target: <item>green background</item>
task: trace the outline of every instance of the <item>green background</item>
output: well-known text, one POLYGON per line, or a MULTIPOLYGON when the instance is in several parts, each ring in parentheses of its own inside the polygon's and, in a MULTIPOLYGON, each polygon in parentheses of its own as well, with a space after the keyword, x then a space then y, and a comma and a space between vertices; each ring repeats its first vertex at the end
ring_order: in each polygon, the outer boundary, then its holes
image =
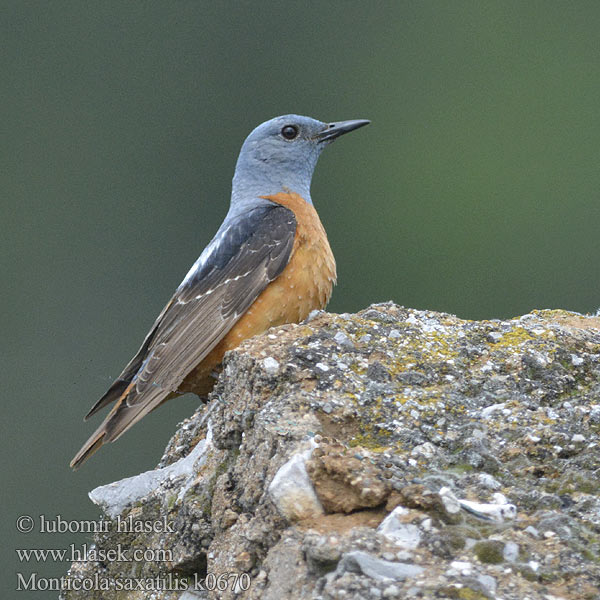
POLYGON ((599 307, 600 4, 596 2, 474 2, 0 2, 1 87, 1 224, 3 301, 2 532, 7 577, 4 598, 55 597, 15 591, 17 570, 45 577, 65 573, 67 564, 16 564, 14 548, 62 548, 87 537, 16 533, 17 515, 94 519, 99 513, 85 495, 93 487, 154 467, 177 423, 193 411, 198 401, 189 396, 158 410, 74 474, 67 463, 98 422, 82 425, 81 418, 137 349, 151 323, 218 226, 227 210, 233 168, 241 143, 252 128, 270 117, 294 111, 324 120, 369 118, 373 124, 342 139, 326 151, 317 168, 311 191, 338 261, 339 282, 329 309, 339 312, 355 311, 377 301, 393 300, 405 306, 451 312, 467 318, 512 317, 536 308, 566 308, 587 313, 599 307))

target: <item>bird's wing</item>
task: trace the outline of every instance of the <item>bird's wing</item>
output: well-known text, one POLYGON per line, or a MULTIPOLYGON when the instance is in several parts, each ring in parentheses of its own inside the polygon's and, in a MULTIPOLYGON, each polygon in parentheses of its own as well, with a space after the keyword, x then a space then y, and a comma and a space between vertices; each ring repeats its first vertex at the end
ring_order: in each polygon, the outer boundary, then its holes
POLYGON ((169 302, 159 316, 138 352, 109 390, 89 412, 88 416, 115 400, 119 400, 100 427, 78 454, 83 459, 78 461, 76 456, 72 463, 82 462, 88 454, 94 440, 101 443, 114 440, 177 389, 189 372, 196 367, 233 326, 270 282, 280 274, 287 264, 292 251, 296 229, 296 219, 293 211, 274 203, 269 202, 250 211, 220 231, 169 302))
POLYGON ((156 320, 138 351, 104 395, 98 400, 83 419, 86 421, 93 415, 104 407, 119 399, 128 387, 143 363, 153 339, 164 316, 176 300, 176 294, 163 309, 156 320))

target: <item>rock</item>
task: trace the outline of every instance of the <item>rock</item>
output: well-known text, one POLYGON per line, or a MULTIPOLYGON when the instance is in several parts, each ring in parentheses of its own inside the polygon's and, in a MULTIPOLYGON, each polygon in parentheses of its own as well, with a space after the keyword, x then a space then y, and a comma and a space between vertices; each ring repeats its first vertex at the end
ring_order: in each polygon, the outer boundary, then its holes
POLYGON ((112 483, 95 488, 89 494, 90 499, 102 508, 107 515, 113 519, 122 513, 125 509, 143 498, 155 493, 163 487, 168 487, 169 482, 176 478, 186 477, 185 483, 180 486, 179 494, 185 494, 194 468, 199 469, 204 463, 212 442, 212 437, 210 427, 207 432, 206 439, 199 442, 191 453, 168 466, 150 471, 112 483))
POLYGON ((432 444, 430 442, 426 442, 426 443, 415 446, 411 451, 411 456, 421 457, 427 460, 432 459, 436 452, 436 447, 432 444))
POLYGON ((495 479, 494 477, 487 473, 482 473, 478 476, 480 484, 488 489, 496 491, 502 487, 502 484, 495 479))
POLYGON ((384 476, 383 470, 370 462, 358 459, 355 455, 350 453, 350 449, 340 444, 320 444, 318 453, 314 453, 307 461, 306 469, 320 501, 326 513, 349 513, 360 508, 375 507, 384 503, 391 490, 389 482, 384 476))
POLYGON ((497 587, 497 582, 495 578, 489 575, 479 575, 477 578, 478 583, 482 586, 484 593, 487 593, 488 596, 493 598, 495 594, 497 587))
POLYGON ((504 545, 503 552, 503 559, 508 562, 515 562, 519 555, 519 546, 515 542, 509 541, 504 545))
POLYGON ((228 353, 211 399, 176 431, 157 469, 95 490, 90 495, 103 511, 107 526, 94 535, 94 555, 72 565, 64 581, 63 600, 177 600, 210 599, 325 600, 363 598, 501 598, 505 599, 592 598, 600 596, 600 468, 600 319, 562 311, 539 311, 507 321, 464 321, 448 314, 411 310, 385 302, 354 315, 315 314, 303 324, 276 328, 228 353), (127 560, 96 560, 100 555, 119 549, 127 560), (99 586, 83 590, 82 582, 97 581, 99 586), (122 522, 133 524, 129 531, 117 527, 122 522))
POLYGON ((311 452, 294 455, 283 465, 278 470, 269 486, 268 491, 280 512, 288 521, 295 521, 323 514, 323 508, 308 476, 306 468, 306 461, 311 452))
POLYGON ((342 331, 338 331, 334 336, 334 340, 341 348, 346 350, 350 349, 350 350, 354 349, 355 345, 350 339, 347 334, 342 331))
POLYGON ((395 545, 406 550, 414 550, 418 546, 422 536, 419 527, 412 523, 404 523, 401 519, 411 513, 406 509, 399 506, 392 511, 382 522, 376 530, 395 543, 395 545))
POLYGON ((262 362, 263 368, 268 375, 275 376, 278 372, 280 366, 278 361, 272 357, 266 357, 262 362))
POLYGON ((454 495, 450 489, 446 487, 442 487, 440 490, 438 495, 441 501, 441 505, 444 515, 449 522, 456 522, 461 509, 461 501, 454 495))
POLYGON ((505 520, 515 518, 517 511, 516 506, 507 502, 505 498, 501 494, 495 495, 495 502, 491 503, 484 503, 465 500, 459 500, 459 503, 462 508, 481 518, 492 520, 501 523, 505 520))
POLYGON ((392 562, 377 558, 364 552, 358 551, 354 551, 344 555, 336 570, 336 574, 340 575, 347 571, 363 574, 374 579, 382 581, 389 580, 401 580, 417 576, 422 573, 425 569, 416 565, 407 564, 398 562, 392 562))

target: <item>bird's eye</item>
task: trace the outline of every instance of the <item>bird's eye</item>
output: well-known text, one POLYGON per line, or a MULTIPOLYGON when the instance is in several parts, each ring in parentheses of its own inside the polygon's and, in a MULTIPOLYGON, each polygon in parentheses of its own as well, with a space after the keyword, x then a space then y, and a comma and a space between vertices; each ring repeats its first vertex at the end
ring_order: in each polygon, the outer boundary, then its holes
POLYGON ((281 134, 284 138, 288 140, 292 140, 297 137, 298 133, 298 129, 296 126, 292 125, 287 125, 282 128, 281 133, 281 134))

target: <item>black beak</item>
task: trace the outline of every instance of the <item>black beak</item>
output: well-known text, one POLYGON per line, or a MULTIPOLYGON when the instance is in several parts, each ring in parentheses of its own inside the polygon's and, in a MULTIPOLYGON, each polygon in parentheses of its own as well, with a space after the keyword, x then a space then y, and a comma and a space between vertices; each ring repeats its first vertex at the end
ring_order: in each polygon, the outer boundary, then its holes
POLYGON ((351 120, 329 123, 324 130, 317 134, 315 138, 318 142, 331 141, 344 134, 366 125, 371 124, 369 120, 359 119, 361 120, 351 120))

